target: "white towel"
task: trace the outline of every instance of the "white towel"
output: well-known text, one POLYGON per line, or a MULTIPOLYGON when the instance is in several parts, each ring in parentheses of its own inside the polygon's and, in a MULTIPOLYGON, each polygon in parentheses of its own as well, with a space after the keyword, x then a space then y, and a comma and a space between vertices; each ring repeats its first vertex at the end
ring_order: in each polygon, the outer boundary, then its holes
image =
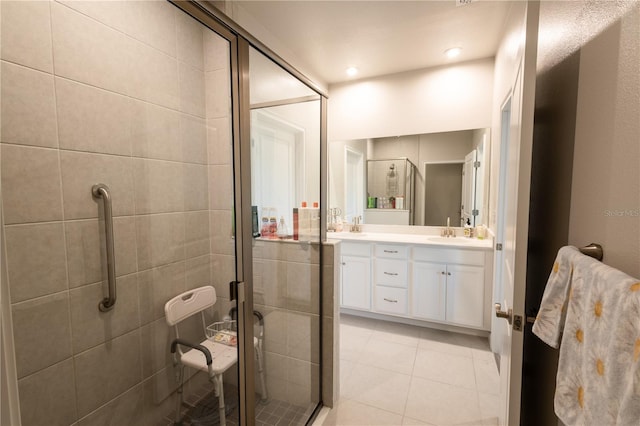
POLYGON ((543 296, 541 306, 532 331, 550 346, 557 347, 562 333, 555 397, 555 412, 565 425, 591 425, 595 426, 616 425, 640 426, 640 281, 583 254, 573 247, 563 247, 559 252, 543 296))

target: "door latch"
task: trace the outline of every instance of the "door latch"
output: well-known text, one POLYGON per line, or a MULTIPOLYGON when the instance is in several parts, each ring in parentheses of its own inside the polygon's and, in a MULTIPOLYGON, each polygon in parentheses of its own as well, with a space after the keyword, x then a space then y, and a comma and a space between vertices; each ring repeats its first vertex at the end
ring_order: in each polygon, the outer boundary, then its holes
POLYGON ((513 313, 512 309, 510 309, 506 312, 501 310, 501 304, 499 303, 495 303, 494 305, 496 317, 501 318, 507 319, 508 322, 511 326, 513 319, 513 313))

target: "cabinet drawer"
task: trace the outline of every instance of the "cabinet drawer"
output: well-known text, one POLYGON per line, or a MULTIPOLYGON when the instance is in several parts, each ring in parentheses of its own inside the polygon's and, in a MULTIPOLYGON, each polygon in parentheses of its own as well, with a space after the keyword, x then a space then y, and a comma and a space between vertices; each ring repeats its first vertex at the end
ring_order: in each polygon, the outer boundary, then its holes
POLYGON ((386 313, 401 315, 407 315, 407 289, 393 288, 380 286, 376 286, 375 293, 375 302, 374 307, 376 311, 386 313))
POLYGON ((367 243, 360 243, 342 242, 341 250, 341 254, 345 255, 366 256, 367 257, 371 256, 371 244, 367 243))
POLYGON ((485 252, 483 251, 468 250, 462 249, 450 249, 427 247, 416 247, 413 248, 413 261, 420 261, 436 262, 483 266, 484 266, 485 252))
POLYGON ((378 257, 375 261, 375 284, 380 285, 407 288, 407 263, 405 260, 401 260, 379 259, 378 257))
POLYGON ((375 253, 376 257, 382 258, 397 259, 407 259, 408 251, 408 246, 404 245, 380 244, 376 244, 375 249, 375 253))

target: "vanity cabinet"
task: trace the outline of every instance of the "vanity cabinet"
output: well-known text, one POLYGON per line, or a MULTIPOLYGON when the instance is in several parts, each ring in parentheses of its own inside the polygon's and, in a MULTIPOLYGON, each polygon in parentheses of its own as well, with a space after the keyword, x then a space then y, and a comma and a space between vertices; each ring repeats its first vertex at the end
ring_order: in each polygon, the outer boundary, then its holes
POLYGON ((412 315, 417 318, 439 321, 444 321, 457 325, 477 327, 483 327, 484 275, 484 268, 477 266, 471 266, 424 262, 415 262, 413 266, 413 282, 412 315))
POLYGON ((486 286, 490 281, 491 268, 490 261, 486 260, 486 250, 470 249, 459 247, 445 247, 441 245, 343 241, 341 259, 341 307, 353 313, 362 312, 406 318, 408 322, 435 322, 448 325, 486 330, 490 328, 489 291, 486 286))
POLYGON ((413 291, 412 300, 412 316, 421 319, 441 321, 457 325, 483 328, 485 312, 485 254, 481 251, 447 248, 419 247, 413 247, 412 286, 413 291))
POLYGON ((341 263, 340 267, 341 275, 341 306, 348 308, 362 310, 371 310, 371 244, 367 243, 362 244, 356 243, 343 243, 341 254, 341 263))

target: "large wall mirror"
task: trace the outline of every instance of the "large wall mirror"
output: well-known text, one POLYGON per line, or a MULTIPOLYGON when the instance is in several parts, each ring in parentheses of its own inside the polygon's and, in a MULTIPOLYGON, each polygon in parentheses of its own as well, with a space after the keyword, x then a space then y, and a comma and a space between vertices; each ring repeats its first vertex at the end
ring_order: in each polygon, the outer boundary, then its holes
POLYGON ((364 223, 439 226, 445 225, 449 217, 453 226, 462 226, 466 223, 475 226, 487 223, 488 202, 490 143, 490 128, 457 131, 342 141, 334 141, 329 144, 329 206, 341 213, 344 220, 351 222, 354 217, 362 217, 364 223))

